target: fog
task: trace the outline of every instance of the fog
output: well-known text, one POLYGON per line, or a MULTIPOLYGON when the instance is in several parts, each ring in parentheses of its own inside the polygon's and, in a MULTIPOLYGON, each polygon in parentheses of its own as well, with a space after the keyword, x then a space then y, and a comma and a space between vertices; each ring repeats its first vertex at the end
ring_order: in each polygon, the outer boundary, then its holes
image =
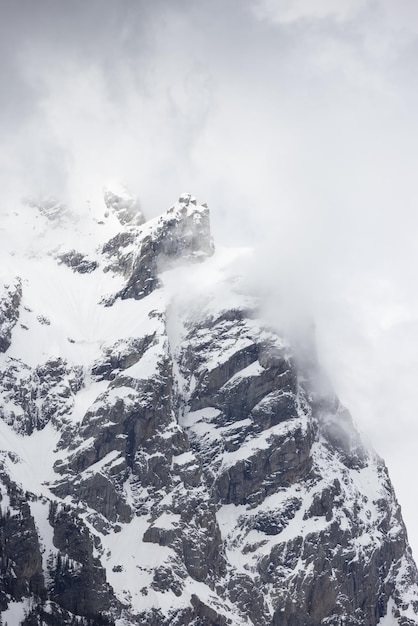
POLYGON ((122 180, 138 197, 148 218, 168 208, 184 190, 209 204, 216 244, 256 247, 252 271, 269 294, 270 306, 308 316, 315 320, 319 356, 343 402, 349 407, 358 426, 388 463, 416 556, 418 552, 417 506, 409 488, 417 467, 418 428, 415 416, 415 391, 418 376, 417 255, 417 185, 418 5, 415 0, 250 0, 109 1, 3 0, 1 28, 0 157, 1 213, 29 194, 53 194, 81 212, 101 201, 102 188, 110 179, 122 180))

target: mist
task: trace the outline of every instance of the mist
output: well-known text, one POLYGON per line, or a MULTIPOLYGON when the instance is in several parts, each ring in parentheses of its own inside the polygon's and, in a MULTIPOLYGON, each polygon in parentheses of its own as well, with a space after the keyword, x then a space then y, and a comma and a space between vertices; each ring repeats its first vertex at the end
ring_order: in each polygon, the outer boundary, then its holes
POLYGON ((184 190, 209 204, 216 245, 255 247, 250 272, 262 286, 276 315, 311 317, 315 322, 318 354, 344 404, 350 409, 355 421, 387 463, 401 503, 412 546, 418 554, 417 506, 410 496, 410 480, 416 470, 418 431, 414 409, 418 362, 415 348, 418 338, 417 253, 417 186, 418 4, 413 0, 351 1, 221 0, 137 1, 54 1, 4 0, 1 26, 0 214, 12 210, 23 196, 52 194, 78 212, 102 206, 102 190, 109 180, 121 180, 138 197, 146 217, 153 217, 173 204, 184 190))

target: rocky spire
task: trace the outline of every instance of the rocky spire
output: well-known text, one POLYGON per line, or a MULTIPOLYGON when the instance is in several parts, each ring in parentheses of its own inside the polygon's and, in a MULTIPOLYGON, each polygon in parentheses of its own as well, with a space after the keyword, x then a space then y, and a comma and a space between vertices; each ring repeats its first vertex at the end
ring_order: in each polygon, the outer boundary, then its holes
POLYGON ((137 232, 129 234, 125 232, 119 234, 104 246, 103 251, 112 262, 112 270, 121 271, 127 276, 126 286, 117 295, 123 299, 131 298, 142 299, 160 285, 159 273, 179 265, 192 262, 200 262, 214 253, 214 246, 210 230, 210 215, 207 206, 197 204, 197 200, 189 194, 182 194, 177 203, 159 217, 148 221, 137 232))

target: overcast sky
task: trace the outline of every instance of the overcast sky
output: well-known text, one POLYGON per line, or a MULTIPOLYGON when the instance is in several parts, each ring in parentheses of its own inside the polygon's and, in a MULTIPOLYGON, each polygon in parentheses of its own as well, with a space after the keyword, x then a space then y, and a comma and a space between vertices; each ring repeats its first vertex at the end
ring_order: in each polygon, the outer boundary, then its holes
POLYGON ((0 157, 1 211, 26 194, 51 193, 83 211, 87 201, 96 202, 107 180, 122 179, 139 198, 148 217, 164 211, 186 190, 209 204, 217 244, 257 246, 256 271, 278 308, 285 297, 315 319, 319 354, 342 400, 350 409, 358 425, 387 463, 403 509, 413 549, 418 556, 418 506, 414 484, 417 473, 418 425, 415 396, 418 388, 417 198, 418 122, 418 0, 215 0, 2 0, 0 28, 0 157))

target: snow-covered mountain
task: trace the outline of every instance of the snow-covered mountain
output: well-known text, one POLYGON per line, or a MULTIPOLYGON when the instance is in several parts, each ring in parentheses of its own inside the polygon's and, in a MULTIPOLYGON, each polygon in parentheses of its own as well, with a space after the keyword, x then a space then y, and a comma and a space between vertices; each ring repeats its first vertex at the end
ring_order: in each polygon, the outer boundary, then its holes
POLYGON ((349 414, 326 383, 308 336, 303 359, 284 333, 264 322, 256 299, 245 290, 238 271, 246 250, 215 250, 211 237, 208 208, 186 193, 162 216, 145 222, 137 201, 121 187, 105 189, 103 208, 77 215, 53 199, 33 199, 2 217, 0 236, 0 612, 3 626, 98 624, 168 626, 320 626, 411 626, 418 623, 418 579, 398 505, 383 461, 362 442, 349 414))

